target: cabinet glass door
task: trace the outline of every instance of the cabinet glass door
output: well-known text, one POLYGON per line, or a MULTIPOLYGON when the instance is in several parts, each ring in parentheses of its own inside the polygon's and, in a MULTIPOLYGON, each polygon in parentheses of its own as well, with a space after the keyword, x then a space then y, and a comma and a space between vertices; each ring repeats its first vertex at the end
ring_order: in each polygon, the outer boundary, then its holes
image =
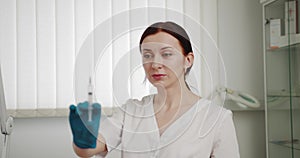
POLYGON ((268 144, 268 154, 270 158, 300 158, 300 97, 300 41, 299 26, 300 22, 299 9, 300 9, 298 0, 289 1, 285 0, 276 0, 278 1, 273 1, 264 6, 265 30, 265 55, 266 99, 267 138, 268 144))

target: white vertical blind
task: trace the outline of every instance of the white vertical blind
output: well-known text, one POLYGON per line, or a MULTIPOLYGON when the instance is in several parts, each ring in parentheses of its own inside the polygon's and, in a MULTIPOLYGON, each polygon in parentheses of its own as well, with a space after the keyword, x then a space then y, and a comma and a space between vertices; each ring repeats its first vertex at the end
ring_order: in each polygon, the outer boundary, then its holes
POLYGON ((193 48, 195 61, 201 61, 199 62, 195 62, 191 70, 188 78, 187 78, 190 85, 190 88, 196 92, 201 96, 203 96, 204 95, 202 91, 199 91, 199 89, 203 88, 201 82, 202 84, 202 72, 205 64, 204 63, 202 56, 202 50, 199 46, 201 45, 201 37, 202 29, 200 23, 200 1, 185 1, 184 8, 184 15, 185 13, 184 19, 185 27, 189 35, 193 35, 190 38, 193 48), (193 22, 199 23, 198 27, 194 27, 193 22))
POLYGON ((150 87, 148 83, 144 83, 145 74, 144 72, 139 49, 139 41, 142 34, 148 24, 148 11, 145 7, 149 4, 147 0, 131 0, 130 3, 130 9, 131 7, 130 16, 130 29, 131 27, 130 36, 130 65, 131 69, 129 78, 130 86, 131 84, 130 98, 140 98, 148 94, 150 89, 150 87), (145 27, 140 27, 143 26, 145 27))
POLYGON ((6 102, 7 106, 8 107, 12 109, 16 109, 17 105, 17 65, 16 61, 17 57, 17 51, 16 35, 17 37, 16 28, 16 0, 2 0, 0 6, 0 62, 2 69, 2 75, 3 81, 5 81, 6 102))
POLYGON ((96 65, 95 76, 95 92, 96 100, 102 104, 108 106, 113 106, 113 100, 112 93, 113 95, 112 82, 112 46, 110 42, 112 41, 112 22, 111 18, 112 14, 112 2, 104 0, 94 0, 94 5, 95 35, 96 33, 95 40, 95 56, 99 56, 99 60, 95 61, 96 65), (106 31, 102 31, 103 28, 106 31), (97 35, 100 34, 102 35, 97 35))
POLYGON ((150 24, 160 21, 165 21, 166 17, 166 11, 162 9, 157 9, 160 8, 166 8, 166 2, 165 0, 161 1, 163 0, 148 0, 148 5, 150 9, 148 9, 148 23, 150 24))
POLYGON ((36 32, 37 34, 36 23, 37 19, 36 12, 36 5, 35 0, 26 0, 28 1, 17 0, 16 6, 17 8, 17 13, 16 17, 17 23, 17 42, 16 40, 17 46, 17 54, 16 58, 17 72, 17 91, 15 95, 17 95, 17 108, 20 109, 29 109, 27 108, 33 109, 37 108, 37 37, 36 32))
POLYGON ((75 41, 76 41, 75 48, 76 53, 78 53, 79 50, 82 45, 90 32, 92 31, 93 27, 93 5, 92 7, 93 1, 91 0, 74 0, 75 4, 75 36, 76 34, 75 41))
POLYGON ((90 33, 92 32, 94 27, 93 24, 93 0, 75 0, 75 42, 75 53, 76 55, 75 60, 76 64, 75 71, 76 75, 74 76, 74 80, 75 102, 82 102, 87 100, 87 89, 89 77, 92 75, 93 67, 93 52, 94 48, 93 43, 93 37, 90 33), (76 72, 80 72, 79 74, 76 72))
POLYGON ((37 67, 36 65, 37 73, 37 108, 50 108, 54 105, 56 105, 56 44, 55 39, 56 41, 55 32, 56 32, 55 27, 55 1, 51 0, 36 0, 36 55, 37 67))
POLYGON ((73 80, 73 72, 75 60, 75 20, 74 16, 75 8, 73 0, 56 0, 55 5, 56 12, 55 25, 56 31, 55 35, 56 39, 56 104, 52 105, 52 106, 56 105, 57 108, 64 108, 68 105, 74 103, 73 80))
POLYGON ((120 105, 124 103, 128 99, 129 95, 129 91, 131 87, 127 83, 128 78, 130 70, 130 56, 128 55, 130 51, 130 35, 129 30, 130 32, 129 23, 129 1, 112 0, 112 35, 113 39, 112 44, 112 49, 113 79, 113 105, 120 105))
MULTIPOLYGON (((224 79, 219 77, 220 71, 220 56, 219 51, 215 45, 216 44, 218 44, 217 37, 217 29, 218 25, 217 20, 218 22, 217 15, 217 1, 214 0, 210 1, 202 1, 204 0, 200 1, 200 6, 203 6, 201 10, 200 11, 200 21, 203 26, 207 32, 207 33, 204 34, 200 36, 201 37, 200 44, 201 48, 203 51, 203 56, 205 60, 205 61, 202 62, 205 64, 202 73, 203 74, 202 78, 202 82, 204 94, 204 96, 207 96, 212 95, 213 91, 217 86, 224 85, 224 79), (215 18, 210 18, 212 17, 217 17, 215 18)), ((200 32, 204 33, 204 31, 200 32)))
POLYGON ((181 13, 184 13, 184 4, 183 0, 166 0, 166 8, 168 9, 166 13, 166 20, 171 21, 176 21, 179 25, 184 26, 184 14, 181 13), (171 11, 168 11, 169 10, 171 11))
MULTIPOLYGON (((138 48, 139 38, 146 27, 154 22, 170 20, 184 26, 190 35, 194 46, 201 44, 201 27, 192 27, 190 18, 196 21, 202 22, 208 27, 214 38, 217 38, 217 25, 216 0, 194 0, 190 1, 178 0, 114 0, 110 1, 102 0, 1 0, 0 4, 0 52, 5 91, 8 108, 20 110, 25 109, 55 109, 66 108, 77 101, 86 100, 87 81, 89 75, 94 75, 95 93, 96 99, 104 106, 110 106, 123 103, 128 98, 139 98, 149 93, 151 89, 149 83, 143 83, 145 77, 141 62, 138 48), (74 79, 75 63, 78 58, 83 58, 90 63, 80 68, 87 74, 81 81, 74 79), (83 45, 88 40, 87 51, 92 53, 80 54, 83 45), (78 88, 83 91, 81 95, 76 96, 75 84, 82 85, 78 88)), ((199 73, 203 67, 201 62, 194 70, 198 80, 202 79, 199 73)), ((194 47, 194 51, 201 52, 201 48, 194 47)))

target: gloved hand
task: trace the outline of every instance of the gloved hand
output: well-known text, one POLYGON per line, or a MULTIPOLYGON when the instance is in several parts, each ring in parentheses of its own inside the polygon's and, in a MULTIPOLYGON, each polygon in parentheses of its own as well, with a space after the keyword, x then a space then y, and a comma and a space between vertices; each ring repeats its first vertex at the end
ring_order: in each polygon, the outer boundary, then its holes
POLYGON ((77 147, 84 148, 84 149, 89 148, 95 148, 96 146, 97 139, 99 126, 99 123, 101 115, 101 105, 97 103, 92 104, 93 109, 92 110, 92 121, 88 121, 88 102, 83 102, 85 103, 79 103, 77 107, 75 105, 71 105, 70 108, 69 121, 71 128, 73 136, 73 141, 77 147))

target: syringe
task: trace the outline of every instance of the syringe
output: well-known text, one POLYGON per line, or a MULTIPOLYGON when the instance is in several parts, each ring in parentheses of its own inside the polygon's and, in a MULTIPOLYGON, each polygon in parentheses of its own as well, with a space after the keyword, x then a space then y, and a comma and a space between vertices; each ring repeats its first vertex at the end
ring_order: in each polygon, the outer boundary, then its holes
POLYGON ((88 109, 88 121, 91 122, 92 120, 92 111, 93 107, 92 109, 93 99, 93 87, 91 79, 91 77, 89 78, 88 93, 88 104, 89 102, 88 109))

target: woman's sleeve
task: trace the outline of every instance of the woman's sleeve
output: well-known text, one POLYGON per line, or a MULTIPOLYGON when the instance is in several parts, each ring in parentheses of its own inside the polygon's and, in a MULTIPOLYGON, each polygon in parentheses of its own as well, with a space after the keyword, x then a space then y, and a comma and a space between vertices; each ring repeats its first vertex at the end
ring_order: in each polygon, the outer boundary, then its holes
POLYGON ((239 152, 239 148, 237 140, 236 133, 232 117, 232 112, 228 110, 226 110, 223 116, 221 123, 217 132, 215 136, 213 149, 212 151, 211 158, 239 158, 240 156, 239 152))
MULTIPOLYGON (((119 107, 113 110, 113 115, 109 117, 108 117, 104 115, 101 116, 99 131, 99 132, 103 137, 105 140, 108 153, 119 146, 121 142, 122 133, 124 121, 124 117, 125 113, 124 114, 125 109, 125 105, 121 107, 119 107)), ((103 157, 104 156, 98 155, 99 157, 103 157)))

